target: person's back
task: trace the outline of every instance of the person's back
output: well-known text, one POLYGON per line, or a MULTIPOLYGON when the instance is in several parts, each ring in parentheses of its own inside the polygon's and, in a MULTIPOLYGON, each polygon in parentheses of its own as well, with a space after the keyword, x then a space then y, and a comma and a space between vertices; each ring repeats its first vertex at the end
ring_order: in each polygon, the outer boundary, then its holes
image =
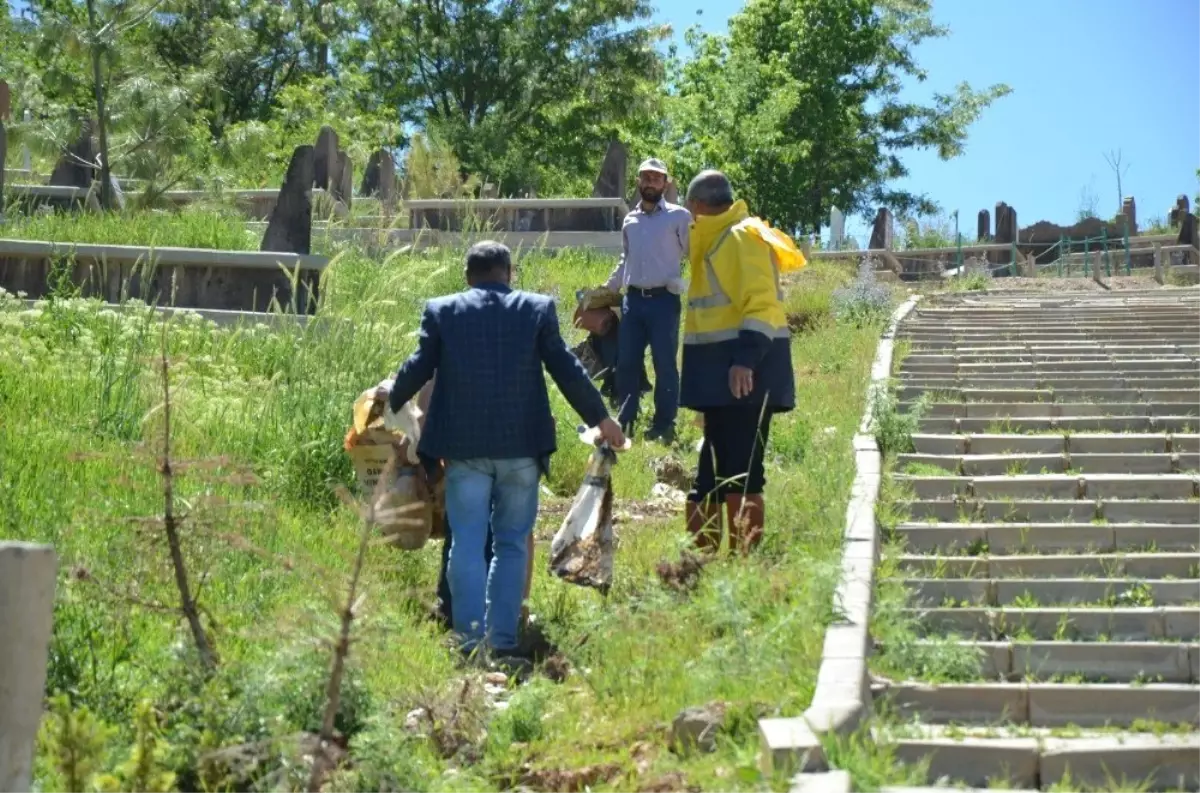
POLYGON ((552 328, 547 321, 555 312, 549 298, 490 283, 471 287, 465 292, 431 301, 426 311, 437 316, 441 348, 437 382, 433 392, 420 452, 443 459, 538 457, 554 452, 555 434, 542 367, 547 335, 559 335, 556 321, 552 328))

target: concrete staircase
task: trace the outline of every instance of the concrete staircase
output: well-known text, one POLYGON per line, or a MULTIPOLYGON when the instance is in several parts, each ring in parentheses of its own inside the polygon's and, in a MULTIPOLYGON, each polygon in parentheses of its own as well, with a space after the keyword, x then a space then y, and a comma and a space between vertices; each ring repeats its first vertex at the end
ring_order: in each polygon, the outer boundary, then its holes
POLYGON ((898 455, 894 480, 909 497, 908 516, 895 530, 906 546, 898 568, 911 595, 910 610, 927 641, 973 648, 979 659, 974 681, 943 684, 906 680, 877 683, 874 692, 882 733, 895 740, 900 761, 929 761, 929 783, 1043 789, 1200 790, 1200 367, 1200 291, 1189 289, 1071 296, 1003 294, 952 298, 919 305, 898 330, 912 345, 900 368, 900 400, 910 405, 927 400, 911 454, 898 455))

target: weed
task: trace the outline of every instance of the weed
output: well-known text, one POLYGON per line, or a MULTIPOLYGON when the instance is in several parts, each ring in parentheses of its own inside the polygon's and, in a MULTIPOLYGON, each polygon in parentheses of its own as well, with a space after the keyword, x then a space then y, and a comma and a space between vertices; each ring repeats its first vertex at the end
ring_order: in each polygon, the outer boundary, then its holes
POLYGON ((876 268, 875 260, 865 256, 859 265, 856 279, 852 284, 834 290, 832 297, 833 316, 839 321, 859 327, 873 327, 882 324, 890 314, 892 306, 892 291, 885 285, 878 282, 875 276, 876 268))

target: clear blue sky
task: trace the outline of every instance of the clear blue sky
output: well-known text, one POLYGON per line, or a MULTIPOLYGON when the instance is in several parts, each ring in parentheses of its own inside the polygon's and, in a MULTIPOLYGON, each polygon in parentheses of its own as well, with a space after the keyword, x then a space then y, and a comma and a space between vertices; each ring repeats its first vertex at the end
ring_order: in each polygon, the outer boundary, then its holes
MULTIPOLYGON (((917 50, 917 61, 930 73, 927 82, 909 87, 909 98, 926 100, 934 91, 949 91, 963 79, 976 88, 1003 82, 1013 93, 995 103, 971 129, 964 156, 942 163, 933 152, 915 152, 904 158, 911 174, 904 184, 909 189, 930 194, 948 214, 957 208, 964 233, 973 235, 978 211, 1004 201, 1016 209, 1021 227, 1041 220, 1073 222, 1084 191, 1091 191, 1104 215, 1119 209, 1114 175, 1102 155, 1119 148, 1128 167, 1121 189, 1137 201, 1139 224, 1166 213, 1180 192, 1194 198, 1197 191, 1196 169, 1200 166, 1200 4, 1195 0, 1010 0, 999 4, 975 0, 934 0, 934 19, 951 29, 949 37, 927 42, 917 50)), ((698 23, 708 32, 724 32, 729 17, 742 8, 742 0, 658 0, 657 20, 671 24, 679 41, 688 26, 698 23)))

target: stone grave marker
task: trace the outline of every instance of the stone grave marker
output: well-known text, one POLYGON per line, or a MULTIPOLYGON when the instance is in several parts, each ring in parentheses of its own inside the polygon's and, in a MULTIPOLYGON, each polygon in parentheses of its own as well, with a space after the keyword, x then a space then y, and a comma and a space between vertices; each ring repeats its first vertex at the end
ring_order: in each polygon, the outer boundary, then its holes
POLYGON ((615 140, 610 142, 593 188, 592 197, 624 197, 627 182, 628 168, 628 154, 624 145, 620 142, 615 140))
POLYGON ((875 218, 869 243, 869 250, 891 250, 893 246, 893 219, 890 210, 884 207, 880 207, 875 218))
POLYGON ((1015 209, 1009 206, 1003 201, 996 204, 995 221, 995 231, 994 242, 1008 244, 1016 241, 1017 235, 1017 221, 1015 209))
POLYGON ((332 192, 334 198, 344 204, 347 209, 351 207, 353 188, 353 164, 347 153, 339 150, 336 159, 336 177, 334 181, 332 192))
POLYGON ((372 153, 369 158, 360 187, 360 195, 378 197, 385 207, 390 207, 394 204, 396 196, 396 182, 394 161, 391 154, 387 150, 381 149, 372 153))
POLYGON ((314 146, 302 145, 295 149, 276 203, 272 212, 259 250, 305 254, 311 253, 312 203, 310 191, 314 181, 314 146))
POLYGON ((8 121, 10 112, 10 104, 11 100, 9 87, 6 81, 0 79, 0 122, 8 121))
POLYGON ((49 181, 49 185, 66 186, 88 189, 96 178, 98 152, 94 139, 91 119, 83 121, 79 137, 60 157, 53 170, 49 181))
POLYGON ((319 132, 313 154, 313 168, 314 182, 317 188, 332 192, 337 177, 338 134, 330 126, 323 126, 319 132))
POLYGON ((1190 212, 1190 201, 1187 195, 1182 194, 1177 197, 1176 206, 1169 212, 1169 225, 1173 227, 1181 225, 1183 221, 1184 216, 1190 212))
POLYGON ((1137 223, 1135 199, 1132 197, 1127 197, 1123 200, 1122 209, 1122 214, 1126 220, 1126 228, 1130 236, 1137 235, 1137 223))
POLYGON ((845 215, 840 209, 835 206, 831 208, 830 217, 830 249, 836 251, 841 249, 845 241, 845 215))
POLYGON ((991 240, 991 217, 988 209, 981 209, 977 216, 977 240, 985 242, 991 240))

